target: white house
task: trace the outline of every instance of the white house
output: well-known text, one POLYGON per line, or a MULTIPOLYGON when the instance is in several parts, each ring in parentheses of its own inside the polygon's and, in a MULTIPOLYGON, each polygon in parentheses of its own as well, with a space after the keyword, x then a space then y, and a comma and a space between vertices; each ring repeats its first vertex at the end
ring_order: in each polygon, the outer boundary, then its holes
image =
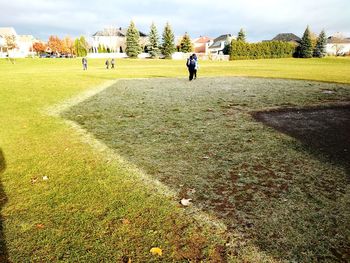
POLYGON ((5 46, 5 38, 4 37, 0 35, 0 58, 4 52, 5 46))
MULTIPOLYGON (((92 53, 99 53, 99 47, 106 49, 108 53, 124 53, 126 48, 126 37, 127 29, 110 27, 97 32, 92 35, 92 44, 91 42, 92 49, 92 53)), ((146 34, 140 32, 140 44, 144 49, 148 42, 148 38, 146 34)))
POLYGON ((31 35, 18 35, 13 27, 0 27, 0 57, 7 57, 8 54, 12 57, 26 57, 33 54, 32 46, 37 40, 31 35), (12 50, 8 51, 7 48, 6 37, 10 37, 8 36, 14 36, 16 45, 16 48, 12 50))
POLYGON ((214 40, 213 42, 208 48, 209 53, 214 54, 218 54, 222 56, 225 45, 231 43, 233 36, 230 34, 224 34, 226 35, 222 35, 215 39, 214 40))
POLYGON ((341 34, 336 34, 333 36, 328 37, 326 47, 326 51, 328 55, 343 55, 350 54, 350 38, 343 37, 341 34))

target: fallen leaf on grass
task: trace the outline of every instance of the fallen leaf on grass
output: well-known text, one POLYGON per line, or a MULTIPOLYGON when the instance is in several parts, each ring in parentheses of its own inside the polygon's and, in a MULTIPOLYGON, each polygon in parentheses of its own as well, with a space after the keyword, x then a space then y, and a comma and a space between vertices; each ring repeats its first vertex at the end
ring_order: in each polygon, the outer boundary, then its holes
POLYGON ((127 225, 131 224, 129 223, 131 222, 127 219, 122 219, 122 224, 127 225))
POLYGON ((43 224, 36 224, 36 228, 41 229, 42 229, 46 226, 43 224))
POLYGON ((181 198, 180 204, 184 206, 189 206, 191 204, 191 200, 193 199, 187 199, 183 198, 182 200, 181 198))
POLYGON ((36 176, 35 178, 31 178, 31 183, 34 184, 37 182, 38 178, 36 176))
POLYGON ((162 249, 158 247, 153 247, 152 249, 151 247, 150 253, 152 253, 152 255, 157 256, 155 255, 162 256, 162 249))

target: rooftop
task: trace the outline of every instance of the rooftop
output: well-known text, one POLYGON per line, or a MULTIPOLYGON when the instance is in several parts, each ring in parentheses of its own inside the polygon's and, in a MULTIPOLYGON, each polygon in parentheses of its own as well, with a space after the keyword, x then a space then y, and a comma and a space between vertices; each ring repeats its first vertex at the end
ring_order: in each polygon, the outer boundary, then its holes
POLYGON ((350 38, 344 37, 342 38, 331 36, 327 38, 327 43, 332 44, 347 44, 349 43, 350 45, 350 38))
MULTIPOLYGON (((93 36, 116 36, 125 37, 127 33, 127 29, 119 27, 120 28, 116 28, 110 27, 112 28, 106 28, 101 31, 97 31, 93 36)), ((147 35, 140 31, 139 32, 141 37, 143 37, 147 36, 147 35)))
POLYGON ((213 44, 208 48, 216 48, 221 47, 221 43, 225 41, 229 40, 233 37, 232 36, 231 34, 225 34, 220 36, 216 38, 215 37, 213 44))
POLYGON ((4 36, 9 36, 13 35, 16 36, 17 34, 14 28, 12 27, 0 27, 0 36, 6 37, 4 36))
POLYGON ((302 39, 301 38, 292 33, 281 33, 277 35, 272 39, 272 41, 276 41, 291 42, 298 42, 302 39))

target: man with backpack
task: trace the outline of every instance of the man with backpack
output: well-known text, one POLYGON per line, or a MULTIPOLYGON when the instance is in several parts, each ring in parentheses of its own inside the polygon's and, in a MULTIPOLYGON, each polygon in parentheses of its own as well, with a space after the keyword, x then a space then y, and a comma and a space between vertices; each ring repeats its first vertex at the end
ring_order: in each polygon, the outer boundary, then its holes
POLYGON ((192 54, 187 60, 187 63, 186 64, 188 68, 189 72, 189 81, 192 81, 194 76, 196 66, 196 62, 194 57, 193 56, 192 54))

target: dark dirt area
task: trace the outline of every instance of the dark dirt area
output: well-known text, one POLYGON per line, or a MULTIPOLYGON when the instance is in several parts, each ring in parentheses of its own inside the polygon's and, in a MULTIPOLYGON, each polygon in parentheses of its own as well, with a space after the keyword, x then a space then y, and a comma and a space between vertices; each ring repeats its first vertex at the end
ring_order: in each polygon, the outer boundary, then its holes
POLYGON ((298 140, 320 158, 324 158, 333 163, 343 165, 347 170, 348 175, 350 176, 350 104, 341 105, 323 108, 286 109, 257 112, 253 114, 254 118, 273 128, 298 140))

